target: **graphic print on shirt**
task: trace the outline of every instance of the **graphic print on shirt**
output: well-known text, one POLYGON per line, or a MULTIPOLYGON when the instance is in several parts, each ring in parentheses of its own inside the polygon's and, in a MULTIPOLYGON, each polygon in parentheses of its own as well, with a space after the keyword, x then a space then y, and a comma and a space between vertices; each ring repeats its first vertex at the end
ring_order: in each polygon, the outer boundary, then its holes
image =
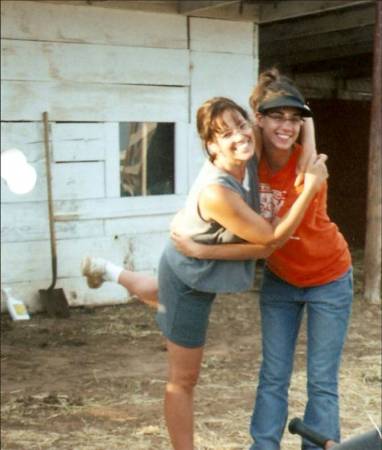
POLYGON ((260 200, 261 216, 268 221, 272 221, 276 216, 283 204, 285 200, 287 194, 287 190, 282 190, 272 189, 270 185, 266 183, 260 183, 260 190, 259 188, 260 196, 260 200))

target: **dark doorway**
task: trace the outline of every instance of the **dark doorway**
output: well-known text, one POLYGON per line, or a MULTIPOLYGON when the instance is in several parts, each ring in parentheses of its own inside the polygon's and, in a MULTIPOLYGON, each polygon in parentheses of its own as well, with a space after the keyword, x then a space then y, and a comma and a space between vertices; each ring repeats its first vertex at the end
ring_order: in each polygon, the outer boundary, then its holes
POLYGON ((363 247, 365 238, 366 217, 367 172, 370 117, 370 101, 311 99, 309 103, 314 113, 316 131, 317 147, 319 152, 328 154, 329 181, 329 188, 328 209, 331 219, 338 225, 351 247, 363 247))

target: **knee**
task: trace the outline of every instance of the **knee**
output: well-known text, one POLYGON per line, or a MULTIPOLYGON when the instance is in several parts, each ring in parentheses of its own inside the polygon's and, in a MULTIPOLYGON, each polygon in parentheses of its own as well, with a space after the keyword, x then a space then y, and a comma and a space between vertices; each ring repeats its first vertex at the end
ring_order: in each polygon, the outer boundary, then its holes
POLYGON ((269 388, 274 387, 275 389, 282 390, 288 389, 290 382, 291 374, 291 370, 285 367, 271 367, 268 365, 264 365, 261 370, 260 375, 260 383, 269 387, 269 388))
POLYGON ((177 392, 181 391, 192 392, 198 381, 199 372, 181 372, 183 373, 172 374, 169 379, 167 384, 167 388, 166 388, 168 392, 177 392))
POLYGON ((329 377, 319 377, 315 376, 313 377, 309 377, 307 385, 309 395, 321 396, 319 395, 338 397, 338 383, 336 377, 331 378, 329 377))

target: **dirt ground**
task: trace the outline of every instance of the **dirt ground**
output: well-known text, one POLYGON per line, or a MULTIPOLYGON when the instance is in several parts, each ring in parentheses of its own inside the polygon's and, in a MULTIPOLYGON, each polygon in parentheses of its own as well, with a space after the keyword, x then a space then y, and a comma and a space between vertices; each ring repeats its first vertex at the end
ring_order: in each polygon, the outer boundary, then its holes
MULTIPOLYGON (((1 317, 1 396, 1 449, 48 450, 169 450, 170 446, 162 414, 162 398, 166 375, 166 354, 163 341, 156 327, 153 311, 136 302, 121 306, 73 309, 70 319, 53 319, 37 313, 28 322, 12 322, 6 313, 1 317)), ((258 299, 258 283, 252 291, 245 294, 219 296, 214 306, 201 377, 196 396, 196 440, 198 450, 223 450, 246 449, 249 445, 248 425, 252 409, 260 361, 260 343, 258 299)), ((381 312, 379 306, 365 305, 360 297, 362 264, 359 256, 355 266, 356 294, 348 340, 345 349, 340 377, 341 389, 341 412, 343 437, 347 438, 372 428, 372 421, 381 423, 381 312)), ((296 353, 295 369, 290 392, 290 418, 302 415, 305 401, 305 332, 303 328, 296 353)), ((282 450, 295 450, 299 448, 299 439, 285 432, 282 450)))

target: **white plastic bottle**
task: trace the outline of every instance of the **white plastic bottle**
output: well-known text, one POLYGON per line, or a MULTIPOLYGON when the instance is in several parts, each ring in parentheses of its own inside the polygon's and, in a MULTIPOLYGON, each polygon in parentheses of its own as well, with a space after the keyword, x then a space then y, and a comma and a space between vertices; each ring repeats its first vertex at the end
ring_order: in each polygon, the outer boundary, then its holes
POLYGON ((5 298, 8 310, 9 313, 13 320, 29 320, 30 318, 29 314, 24 304, 21 300, 17 299, 12 296, 10 288, 5 288, 0 290, 3 298, 5 298))

